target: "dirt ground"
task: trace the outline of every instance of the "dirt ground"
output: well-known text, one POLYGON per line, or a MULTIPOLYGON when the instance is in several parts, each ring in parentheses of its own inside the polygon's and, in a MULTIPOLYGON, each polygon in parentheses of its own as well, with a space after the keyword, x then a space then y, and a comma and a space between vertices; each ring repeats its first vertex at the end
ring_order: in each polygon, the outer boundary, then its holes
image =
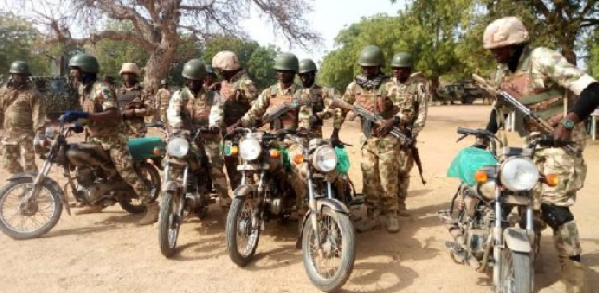
MULTIPOLYGON (((69 216, 64 212, 57 226, 43 238, 17 242, 0 233, 0 292, 289 292, 318 292, 305 275, 300 253, 294 246, 296 224, 284 225, 269 223, 260 241, 255 260, 247 268, 239 268, 231 262, 225 250, 223 217, 218 207, 212 207, 207 220, 201 222, 193 218, 183 225, 178 244, 180 251, 171 259, 165 259, 159 252, 157 228, 152 226, 140 227, 135 224, 141 216, 129 215, 117 206, 108 209, 102 214, 79 216, 69 216)), ((408 202, 412 217, 401 219, 401 231, 396 234, 389 234, 383 230, 357 234, 357 253, 354 271, 342 292, 490 292, 490 276, 475 272, 474 268, 454 264, 443 243, 451 237, 438 220, 436 212, 447 207, 458 183, 455 179, 445 177, 447 168, 457 151, 470 144, 472 140, 456 143, 456 126, 479 127, 485 125, 487 106, 457 106, 431 106, 427 126, 420 136, 420 147, 427 184, 422 186, 414 169, 408 202)), ((598 244, 599 235, 598 142, 590 142, 585 152, 588 169, 588 178, 573 210, 580 230, 583 251, 582 261, 587 268, 587 278, 592 292, 598 292, 598 244)), ((557 256, 553 246, 551 231, 545 230, 543 236, 541 257, 536 265, 536 282, 541 288, 557 280, 559 272, 557 256)), ((351 175, 359 190, 361 185, 358 143, 359 138, 357 122, 347 122, 341 133, 342 140, 355 145, 349 149, 352 163, 351 175)), ((0 179, 4 179, 7 173, 0 173, 0 179)))

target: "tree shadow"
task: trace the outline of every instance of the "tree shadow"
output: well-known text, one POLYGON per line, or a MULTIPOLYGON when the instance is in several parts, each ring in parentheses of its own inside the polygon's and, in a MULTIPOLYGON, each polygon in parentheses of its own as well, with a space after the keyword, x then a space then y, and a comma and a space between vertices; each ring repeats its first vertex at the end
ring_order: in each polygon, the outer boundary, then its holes
POLYGON ((66 236, 77 236, 85 234, 96 233, 108 231, 118 229, 119 225, 113 224, 111 225, 96 226, 88 227, 82 227, 78 228, 66 229, 52 230, 47 234, 42 237, 44 238, 50 238, 66 236))
POLYGON ((256 271, 269 270, 278 268, 283 267, 287 267, 298 262, 302 261, 302 255, 300 250, 296 249, 295 242, 290 244, 285 244, 281 246, 271 250, 267 251, 260 251, 254 255, 253 259, 245 269, 252 271, 256 271))

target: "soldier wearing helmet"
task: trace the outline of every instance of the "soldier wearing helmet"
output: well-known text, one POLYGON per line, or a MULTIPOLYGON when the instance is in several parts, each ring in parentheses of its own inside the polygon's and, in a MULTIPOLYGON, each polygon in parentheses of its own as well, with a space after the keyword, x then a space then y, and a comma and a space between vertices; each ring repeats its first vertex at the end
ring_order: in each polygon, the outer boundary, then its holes
MULTIPOLYGON (((235 53, 231 51, 220 51, 212 58, 212 67, 219 72, 223 79, 218 86, 220 94, 223 100, 223 105, 224 127, 229 127, 240 120, 243 116, 250 108, 251 104, 256 100, 258 94, 255 85, 241 66, 235 53)), ((235 190, 241 181, 241 174, 237 169, 238 161, 236 157, 226 156, 224 160, 232 190, 235 190)))
MULTIPOLYGON (((185 79, 186 86, 182 89, 175 92, 169 103, 167 111, 168 126, 176 130, 180 129, 191 130, 192 126, 199 127, 209 127, 218 129, 223 119, 221 100, 219 93, 215 91, 206 91, 203 85, 204 79, 207 74, 206 65, 199 59, 191 59, 184 66, 182 75, 185 79)), ((225 207, 231 202, 228 191, 227 180, 223 171, 223 160, 220 147, 221 135, 217 133, 203 133, 202 136, 203 143, 196 146, 198 148, 203 147, 210 163, 210 174, 214 185, 220 198, 219 202, 221 206, 225 207)))
MULTIPOLYGON (((322 139, 322 133, 323 119, 327 119, 336 116, 336 110, 329 107, 336 94, 334 89, 325 88, 315 83, 317 70, 316 65, 311 59, 304 59, 299 62, 299 70, 298 75, 302 83, 303 88, 302 93, 302 101, 310 106, 305 108, 306 111, 299 112, 299 122, 300 126, 310 130, 311 138, 322 139)), ((341 126, 340 124, 334 125, 334 131, 338 133, 341 126)))
MULTIPOLYGON (((390 79, 381 72, 381 67, 384 63, 384 56, 380 48, 374 45, 367 45, 360 53, 358 63, 361 67, 362 75, 356 77, 354 82, 349 84, 343 97, 346 102, 358 105, 379 116, 384 119, 379 126, 375 125, 365 127, 365 123, 370 123, 362 119, 363 133, 361 139, 361 167, 363 175, 363 189, 367 204, 367 217, 356 224, 357 230, 362 231, 372 230, 380 225, 379 214, 387 214, 387 231, 393 233, 399 231, 398 214, 397 185, 397 175, 396 158, 400 151, 400 142, 389 133, 393 126, 400 126, 411 121, 409 117, 395 110, 395 106, 401 108, 389 94, 386 85, 390 79)), ((341 124, 346 113, 344 111, 339 122, 341 124)), ((333 133, 335 139, 338 133, 333 133)))
MULTIPOLYGON (((499 88, 512 95, 528 108, 535 111, 551 125, 555 126, 555 140, 572 140, 582 151, 585 145, 585 128, 579 122, 590 114, 598 104, 598 82, 570 63, 557 52, 543 47, 533 48, 529 46, 529 33, 521 21, 515 17, 506 17, 492 22, 485 30, 483 36, 484 48, 490 50, 498 64, 505 64, 503 74, 497 78, 499 88), (580 96, 576 105, 571 105, 568 95, 580 96)), ((542 173, 556 173, 561 178, 566 178, 554 187, 544 185, 535 191, 536 206, 541 208, 541 219, 554 230, 554 239, 562 269, 562 279, 542 292, 584 292, 585 274, 580 259, 581 250, 578 230, 569 207, 575 203, 576 193, 583 185, 587 168, 580 152, 572 153, 558 147, 541 147, 536 150, 534 158, 542 173)), ((509 110, 496 103, 491 113, 488 129, 493 132, 497 131, 499 123, 509 110)), ((519 133, 528 139, 540 131, 535 126, 524 121, 517 121, 519 133)))
MULTIPOLYGON (((397 52, 392 59, 391 66, 393 75, 386 85, 388 93, 396 100, 396 104, 401 106, 398 110, 407 118, 405 119, 412 121, 408 126, 409 133, 413 139, 413 144, 409 146, 407 145, 402 146, 399 156, 397 156, 398 177, 398 186, 399 216, 409 216, 406 206, 406 201, 407 193, 410 181, 410 173, 415 161, 415 155, 419 153, 415 145, 417 136, 424 126, 427 115, 427 110, 429 98, 429 94, 426 89, 426 80, 424 75, 419 72, 413 73, 413 59, 411 54, 407 52, 397 52)), ((416 162, 420 167, 420 158, 416 162)), ((423 169, 419 167, 420 172, 423 169)))
POLYGON ((144 117, 150 116, 154 116, 154 106, 150 97, 139 82, 138 79, 140 73, 136 63, 123 63, 119 73, 122 77, 123 83, 120 89, 117 90, 117 95, 119 104, 122 109, 122 113, 125 123, 128 136, 135 138, 144 137, 147 132, 145 125, 144 117))
POLYGON ((11 64, 9 71, 11 78, 7 85, 0 90, 0 124, 0 128, 4 128, 4 134, 0 141, 0 154, 2 154, 2 167, 11 174, 33 171, 37 171, 37 167, 35 164, 34 148, 32 142, 36 135, 38 139, 43 138, 45 123, 45 105, 44 100, 41 95, 32 85, 29 79, 31 73, 28 64, 23 61, 16 61, 11 64))
MULTIPOLYGON (((80 84, 79 93, 83 111, 67 111, 60 119, 65 122, 82 122, 90 136, 87 143, 99 145, 106 151, 120 176, 132 187, 147 208, 145 216, 138 223, 142 225, 150 224, 156 221, 158 217, 158 204, 151 201, 150 191, 134 169, 133 160, 128 148, 124 122, 121 113, 118 108, 115 91, 105 82, 98 80, 99 65, 96 57, 86 54, 80 54, 71 58, 69 62, 71 74, 80 84)), ((101 212, 104 207, 99 203, 95 203, 92 198, 91 205, 78 212, 78 214, 101 212)))
MULTIPOLYGON (((228 127, 227 133, 231 133, 236 126, 240 125, 247 127, 257 126, 265 113, 268 114, 273 112, 280 108, 290 106, 289 110, 270 124, 271 128, 278 131, 281 128, 303 130, 298 128, 298 112, 303 111, 301 103, 301 93, 302 87, 294 83, 294 79, 299 69, 299 62, 296 56, 291 53, 281 53, 276 56, 274 64, 274 69, 276 69, 278 82, 274 85, 262 92, 245 115, 237 122, 228 127)), ((292 160, 291 172, 287 173, 288 181, 294 190, 299 201, 306 195, 306 183, 307 174, 306 163, 297 166, 292 160)), ((302 146, 294 142, 286 142, 282 145, 288 150, 289 155, 293 158, 298 153, 302 153, 302 146)), ((297 205, 299 209, 298 214, 304 213, 301 206, 297 205)), ((281 168, 279 172, 285 172, 281 168)))
POLYGON ((168 87, 168 84, 166 79, 162 79, 160 83, 160 87, 155 96, 159 104, 158 107, 160 111, 160 120, 166 123, 167 121, 167 110, 170 98, 171 98, 171 93, 168 87))

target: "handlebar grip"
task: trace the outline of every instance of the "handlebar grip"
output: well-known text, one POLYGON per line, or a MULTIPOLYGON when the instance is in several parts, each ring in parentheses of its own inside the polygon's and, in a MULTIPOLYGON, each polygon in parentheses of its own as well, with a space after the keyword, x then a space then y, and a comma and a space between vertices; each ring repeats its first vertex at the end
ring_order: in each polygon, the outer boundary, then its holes
POLYGON ((462 127, 458 127, 457 129, 457 133, 460 134, 477 134, 477 132, 472 129, 462 127))

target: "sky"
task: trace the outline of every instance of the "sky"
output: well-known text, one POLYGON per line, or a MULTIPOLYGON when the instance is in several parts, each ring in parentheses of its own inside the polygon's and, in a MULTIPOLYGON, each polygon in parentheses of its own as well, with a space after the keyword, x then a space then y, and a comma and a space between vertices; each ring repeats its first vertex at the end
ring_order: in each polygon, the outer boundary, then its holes
POLYGON ((286 39, 276 34, 268 23, 260 19, 257 13, 253 13, 252 17, 244 22, 243 25, 250 37, 258 42, 262 45, 274 44, 284 51, 290 51, 295 54, 299 59, 310 58, 317 62, 321 61, 326 52, 333 49, 334 44, 334 40, 340 30, 346 26, 360 21, 361 17, 368 17, 380 13, 385 13, 394 15, 405 6, 405 1, 400 0, 393 4, 388 0, 373 0, 369 1, 361 0, 312 0, 313 11, 305 16, 312 29, 320 34, 323 39, 323 47, 306 50, 297 45, 290 46, 286 39))

